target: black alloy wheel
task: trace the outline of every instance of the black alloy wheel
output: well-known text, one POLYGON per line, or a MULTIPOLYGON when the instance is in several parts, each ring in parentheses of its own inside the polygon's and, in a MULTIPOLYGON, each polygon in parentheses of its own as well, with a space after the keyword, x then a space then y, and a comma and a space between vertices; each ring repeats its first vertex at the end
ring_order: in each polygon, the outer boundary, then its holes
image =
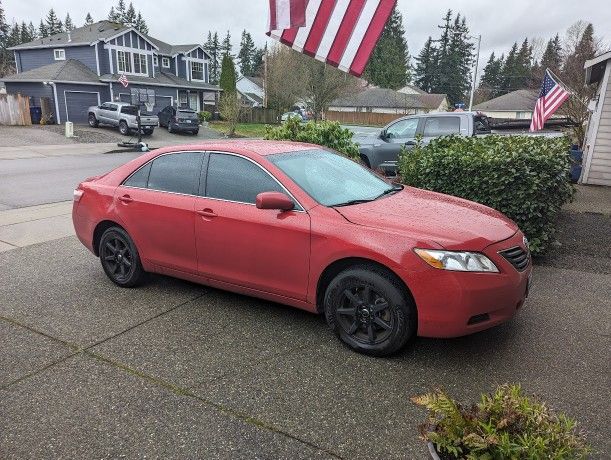
POLYGON ((128 135, 129 133, 129 128, 126 121, 120 121, 119 126, 119 130, 122 135, 128 135))
POLYGON ((88 122, 91 127, 96 128, 99 126, 99 123, 96 117, 93 113, 90 113, 88 117, 88 122))
POLYGON ((342 341, 358 352, 375 356, 386 356, 399 350, 416 334, 417 324, 417 315, 414 303, 406 289, 392 272, 375 265, 364 264, 347 269, 338 274, 329 284, 326 290, 324 300, 325 316, 330 327, 342 341))
POLYGON ((99 255, 104 270, 107 276, 116 284, 123 287, 133 287, 140 283, 144 274, 137 249, 129 236, 123 229, 116 227, 112 227, 105 231, 101 238, 99 248, 99 255))

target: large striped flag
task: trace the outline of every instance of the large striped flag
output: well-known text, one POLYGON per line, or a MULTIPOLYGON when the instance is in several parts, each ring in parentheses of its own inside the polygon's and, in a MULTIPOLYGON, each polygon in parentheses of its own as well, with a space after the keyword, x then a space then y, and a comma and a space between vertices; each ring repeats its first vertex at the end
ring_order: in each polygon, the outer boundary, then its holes
MULTIPOLYGON (((305 26, 271 30, 270 36, 300 52, 304 53, 356 76, 361 76, 372 52, 396 3, 396 0, 308 0, 305 12, 305 26)), ((286 0, 292 3, 297 0, 286 0)))
POLYGON ((270 10, 269 30, 279 30, 297 27, 301 27, 305 25, 305 16, 307 0, 269 0, 270 10))
POLYGON ((570 94, 564 87, 553 78, 549 70, 546 70, 541 90, 534 109, 530 129, 531 132, 542 130, 545 123, 564 102, 569 98, 570 94))

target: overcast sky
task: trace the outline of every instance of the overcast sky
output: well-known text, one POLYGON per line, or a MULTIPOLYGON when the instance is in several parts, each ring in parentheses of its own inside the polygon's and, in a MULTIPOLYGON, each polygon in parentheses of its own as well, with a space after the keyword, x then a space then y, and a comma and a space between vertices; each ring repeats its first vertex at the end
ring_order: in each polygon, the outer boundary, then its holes
MULTIPOLYGON (((548 38, 558 33, 562 35, 571 24, 580 19, 593 23, 597 34, 604 37, 605 43, 611 41, 611 10, 608 0, 540 0, 536 2, 530 0, 398 0, 399 9, 403 15, 411 56, 417 55, 428 36, 438 34, 437 26, 447 9, 451 8, 466 16, 472 34, 482 34, 482 62, 487 59, 491 51, 506 52, 515 41, 521 41, 525 36, 548 38)), ((148 24, 151 35, 172 44, 204 42, 208 30, 217 30, 222 37, 227 30, 231 31, 235 48, 237 48, 242 29, 248 30, 257 44, 262 45, 266 39, 265 32, 268 10, 268 0, 173 0, 169 1, 149 0, 133 0, 135 8, 141 10, 148 24)), ((81 0, 0 0, 4 8, 8 21, 32 20, 35 26, 52 6, 62 21, 68 11, 76 25, 82 25, 88 10, 96 21, 106 18, 111 5, 116 5, 116 1, 85 2, 81 0)))

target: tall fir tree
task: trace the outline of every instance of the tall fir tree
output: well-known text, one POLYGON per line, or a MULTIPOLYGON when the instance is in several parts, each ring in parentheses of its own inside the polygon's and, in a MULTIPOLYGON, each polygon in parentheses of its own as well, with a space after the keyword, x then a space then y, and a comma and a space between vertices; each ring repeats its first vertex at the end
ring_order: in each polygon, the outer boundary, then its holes
POLYGON ((501 94, 502 82, 502 73, 504 62, 504 55, 497 59, 493 51, 483 71, 479 88, 480 92, 486 93, 483 99, 486 100, 497 97, 501 94))
POLYGON ((242 75, 251 76, 254 72, 254 61, 256 50, 254 42, 250 33, 243 29, 240 45, 240 49, 237 57, 239 61, 239 65, 240 71, 242 75))
POLYGON ((210 57, 209 77, 212 84, 218 84, 219 76, 219 60, 221 57, 219 47, 218 35, 215 31, 214 35, 210 30, 208 33, 207 39, 204 45, 204 48, 210 57))
POLYGON ((85 25, 91 25, 95 22, 94 21, 90 13, 88 12, 85 19, 85 25))
POLYGON ((517 89, 521 89, 514 86, 514 77, 517 72, 518 63, 517 59, 518 51, 518 45, 515 41, 506 58, 502 69, 501 76, 501 86, 499 89, 500 94, 506 94, 517 89))
POLYGON ((144 34, 148 34, 149 32, 148 26, 147 26, 146 22, 142 16, 140 11, 139 10, 136 16, 135 23, 134 25, 135 29, 144 34))
POLYGON ((260 48, 256 48, 252 59, 252 71, 251 76, 262 76, 264 72, 264 58, 266 54, 267 50, 267 45, 260 48))
POLYGON ((21 31, 18 23, 13 23, 12 28, 11 26, 9 36, 7 42, 7 47, 10 47, 18 45, 22 43, 21 40, 21 31))
POLYGON ((219 85, 222 90, 224 96, 236 93, 236 75, 235 66, 231 57, 229 53, 223 55, 219 85))
POLYGON ((414 73, 415 79, 415 83, 418 87, 427 92, 432 92, 434 85, 436 76, 437 60, 437 51, 434 45, 432 38, 429 36, 416 60, 416 65, 414 73))
POLYGON ((25 22, 24 20, 21 24, 20 29, 20 42, 22 43, 26 43, 32 41, 35 37, 31 37, 29 31, 28 27, 25 22))
POLYGON ((14 60, 11 52, 7 50, 9 43, 10 34, 11 30, 9 24, 7 23, 2 3, 0 2, 0 77, 14 72, 14 60))
POLYGON ((31 20, 28 25, 28 34, 30 38, 31 36, 30 40, 34 40, 38 38, 38 34, 37 30, 33 24, 31 20))
POLYGON ((114 6, 111 6, 111 8, 108 15, 108 21, 115 22, 121 22, 119 16, 115 10, 114 6))
POLYGON ((57 16, 53 8, 51 8, 48 13, 45 20, 46 26, 47 31, 48 35, 53 35, 59 33, 63 30, 63 26, 57 16))
POLYGON ((69 13, 67 13, 64 23, 65 30, 68 31, 72 31, 75 27, 73 23, 69 13))
POLYGON ((364 73, 364 78, 373 84, 385 88, 398 89, 404 86, 411 81, 411 75, 409 62, 410 58, 407 43, 405 36, 405 30, 401 13, 395 7, 370 58, 364 73))
POLYGON ((126 10, 125 1, 123 0, 118 0, 118 3, 115 11, 116 11, 118 21, 122 23, 125 23, 126 17, 126 10))
POLYGON ((40 38, 45 38, 49 36, 48 30, 43 20, 41 20, 38 29, 38 34, 40 38))
POLYGON ((134 7, 132 2, 130 2, 128 7, 124 15, 123 19, 123 23, 128 26, 135 27, 136 25, 137 15, 134 7))
POLYGON ((558 33, 554 38, 549 40, 547 44, 546 48, 542 56, 540 65, 542 69, 548 68, 555 72, 560 71, 562 64, 562 47, 560 43, 560 39, 558 33))
POLYGON ((220 53, 223 58, 226 54, 227 55, 233 58, 232 52, 232 48, 230 31, 228 29, 227 33, 220 46, 220 53))

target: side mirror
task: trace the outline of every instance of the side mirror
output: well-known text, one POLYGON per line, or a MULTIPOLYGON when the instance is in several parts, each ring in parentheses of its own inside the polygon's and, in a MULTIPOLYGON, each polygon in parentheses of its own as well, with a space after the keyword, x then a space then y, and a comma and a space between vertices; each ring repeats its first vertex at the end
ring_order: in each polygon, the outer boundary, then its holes
POLYGON ((278 192, 264 192, 256 195, 256 207, 259 209, 272 209, 286 211, 294 209, 294 203, 290 197, 284 193, 278 192))
POLYGON ((386 139, 387 137, 387 133, 385 129, 384 129, 380 132, 380 136, 378 136, 382 139, 386 139))

